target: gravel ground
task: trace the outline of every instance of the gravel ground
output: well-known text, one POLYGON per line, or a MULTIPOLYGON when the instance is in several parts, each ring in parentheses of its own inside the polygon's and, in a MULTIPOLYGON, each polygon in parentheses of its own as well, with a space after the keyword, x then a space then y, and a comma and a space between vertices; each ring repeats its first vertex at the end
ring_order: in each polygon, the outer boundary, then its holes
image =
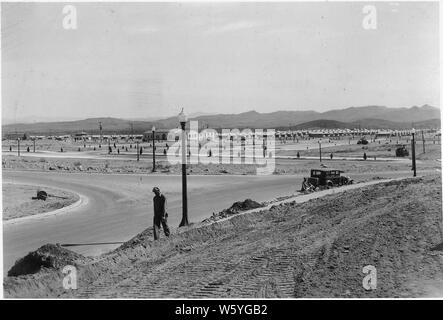
POLYGON ((3 190, 3 221, 21 217, 44 213, 56 210, 70 205, 79 200, 79 196, 75 194, 62 190, 59 190, 51 188, 3 182, 2 186, 3 190), (49 194, 65 198, 48 197, 46 201, 33 199, 39 190, 44 190, 49 194))
POLYGON ((66 292, 61 289, 62 274, 59 270, 48 268, 27 276, 5 278, 5 297, 29 297, 136 298, 185 297, 189 298, 250 297, 282 298, 291 297, 410 297, 443 296, 443 277, 442 228, 441 177, 427 177, 390 182, 327 196, 300 204, 292 203, 276 206, 263 212, 242 214, 211 224, 193 225, 186 229, 175 230, 169 239, 162 238, 159 242, 152 242, 152 230, 148 229, 114 251, 78 267, 78 290, 66 292), (362 270, 367 264, 377 268, 377 289, 366 291, 361 284, 365 275, 362 270))
MULTIPOLYGON (((150 174, 181 174, 181 165, 171 165, 163 160, 159 160, 156 165, 157 173, 152 173, 152 165, 150 161, 142 160, 138 162, 131 160, 120 160, 116 159, 110 160, 88 159, 53 158, 19 157, 11 156, 3 156, 2 161, 3 170, 18 170, 23 171, 28 170, 35 171, 56 172, 81 173, 126 174, 137 173, 150 174)), ((347 160, 331 160, 325 157, 322 163, 325 166, 343 170, 348 173, 352 173, 394 171, 403 171, 412 169, 410 161, 379 161, 347 160)), ((255 175, 257 171, 257 166, 248 164, 198 164, 194 165, 188 165, 188 174, 193 175, 223 175, 228 174, 255 175)), ((311 168, 316 168, 321 165, 317 159, 276 159, 274 174, 280 175, 291 174, 307 174, 311 168)), ((437 155, 429 159, 418 162, 418 170, 441 169, 441 164, 437 155)))
MULTIPOLYGON (((65 151, 71 151, 70 156, 79 156, 87 155, 94 157, 106 156, 111 158, 107 160, 101 159, 50 158, 51 154, 42 153, 42 157, 34 157, 32 153, 22 152, 22 156, 18 157, 14 154, 4 153, 2 159, 2 169, 7 170, 29 170, 53 172, 59 171, 63 172, 118 173, 141 173, 152 174, 152 167, 150 151, 148 143, 143 147, 147 153, 143 154, 139 162, 135 161, 135 153, 126 159, 119 158, 115 153, 108 155, 104 147, 100 149, 96 146, 97 151, 93 151, 93 146, 88 144, 85 149, 82 143, 54 142, 55 141, 39 141, 37 151, 55 151, 55 155, 63 155, 59 150, 61 144, 65 151), (80 146, 81 152, 76 152, 80 146)), ((322 152, 323 164, 350 172, 387 171, 406 170, 411 167, 410 157, 405 158, 401 161, 381 161, 381 157, 395 158, 396 140, 378 140, 367 145, 357 145, 355 139, 349 146, 346 139, 338 141, 331 140, 331 142, 323 141, 322 152), (330 152, 336 157, 354 157, 362 160, 330 160, 330 152), (367 153, 368 161, 363 161, 363 152, 367 153), (374 155, 378 161, 373 161, 374 155)), ((238 174, 246 175, 256 174, 257 165, 239 164, 200 164, 188 166, 188 174, 209 175, 238 174)), ((317 139, 312 140, 303 140, 298 144, 293 142, 283 143, 277 142, 275 152, 277 156, 287 156, 296 157, 298 151, 301 157, 319 157, 317 139), (300 151, 295 150, 298 146, 303 146, 300 151), (305 145, 312 146, 305 151, 305 145)), ((437 142, 433 143, 429 138, 426 145, 426 153, 423 153, 422 145, 417 141, 417 156, 419 170, 441 168, 441 145, 437 142)), ((306 173, 310 168, 319 166, 319 161, 315 159, 290 159, 276 159, 276 166, 274 174, 287 174, 306 173)), ((159 146, 157 157, 156 174, 181 174, 181 165, 170 165, 163 156, 159 146)), ((17 143, 5 140, 3 148, 8 150, 8 143, 17 143)), ((401 143, 405 143, 410 151, 410 142, 403 139, 401 143)))

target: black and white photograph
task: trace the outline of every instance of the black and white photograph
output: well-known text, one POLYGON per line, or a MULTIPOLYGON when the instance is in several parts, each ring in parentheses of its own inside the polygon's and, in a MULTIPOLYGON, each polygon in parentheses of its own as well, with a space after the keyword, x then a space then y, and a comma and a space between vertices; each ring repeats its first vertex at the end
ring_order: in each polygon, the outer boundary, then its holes
POLYGON ((440 5, 438 1, 291 1, 113 2, 1 1, 1 215, 2 299, 170 300, 175 304, 166 311, 179 316, 270 315, 272 300, 443 299, 443 241, 440 78, 440 5), (206 300, 218 300, 216 308, 202 306, 206 300))

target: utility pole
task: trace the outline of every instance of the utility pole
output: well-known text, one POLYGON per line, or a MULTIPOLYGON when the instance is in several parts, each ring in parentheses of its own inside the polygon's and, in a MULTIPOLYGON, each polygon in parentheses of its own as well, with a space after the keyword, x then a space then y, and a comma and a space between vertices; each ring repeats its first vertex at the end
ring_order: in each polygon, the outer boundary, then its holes
POLYGON ((18 153, 18 158, 20 155, 20 138, 18 137, 17 139, 18 147, 17 151, 18 153))
POLYGON ((425 153, 425 142, 424 133, 424 129, 422 129, 422 135, 423 149, 423 153, 425 153))
POLYGON ((416 166, 415 149, 415 129, 412 129, 411 134, 412 132, 412 142, 411 140, 412 148, 411 146, 412 154, 412 162, 413 172, 413 176, 416 177, 416 166))
POLYGON ((153 165, 152 172, 155 172, 156 171, 155 164, 155 153, 156 149, 155 144, 155 131, 156 129, 154 125, 152 128, 153 147, 153 165))
MULTIPOLYGON (((263 135, 263 143, 262 147, 263 151, 263 158, 266 158, 266 149, 267 135, 266 137, 266 141, 265 139, 265 135, 263 135)), ((232 148, 232 152, 234 151, 233 148, 233 146, 230 148, 232 148)), ((232 139, 232 143, 233 145, 233 140, 232 139)))
POLYGON ((321 147, 321 138, 318 143, 319 143, 319 156, 320 162, 322 162, 322 158, 321 147))
POLYGON ((102 144, 102 123, 100 120, 99 124, 100 138, 100 144, 102 144))

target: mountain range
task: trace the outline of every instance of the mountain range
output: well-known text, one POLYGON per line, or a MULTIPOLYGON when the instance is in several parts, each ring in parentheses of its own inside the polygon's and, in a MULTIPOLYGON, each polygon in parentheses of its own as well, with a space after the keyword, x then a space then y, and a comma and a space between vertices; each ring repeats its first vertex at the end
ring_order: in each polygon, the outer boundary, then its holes
MULTIPOLYGON (((261 128, 265 129, 269 128, 280 129, 288 128, 297 129, 334 128, 369 128, 376 129, 385 128, 398 129, 416 127, 440 127, 440 109, 427 105, 419 107, 415 106, 408 108, 391 108, 383 106, 376 106, 354 107, 323 112, 309 111, 280 111, 269 113, 261 113, 252 111, 236 114, 221 114, 192 116, 187 120, 198 120, 200 128, 229 129, 236 128, 261 128)), ((99 122, 102 122, 103 134, 118 133, 140 133, 151 130, 152 126, 161 129, 169 129, 178 127, 177 117, 154 120, 130 120, 107 117, 103 118, 94 118, 72 121, 46 122, 14 124, 6 124, 2 126, 3 134, 13 133, 46 134, 69 134, 74 132, 83 131, 93 134, 99 134, 99 122)))

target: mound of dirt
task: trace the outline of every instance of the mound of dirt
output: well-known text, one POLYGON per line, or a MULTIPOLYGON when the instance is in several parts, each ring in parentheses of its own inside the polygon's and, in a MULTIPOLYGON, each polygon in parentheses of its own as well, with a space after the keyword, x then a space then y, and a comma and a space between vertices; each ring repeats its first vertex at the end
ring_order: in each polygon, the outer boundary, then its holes
POLYGON ((235 202, 227 211, 230 214, 234 214, 239 212, 257 208, 262 207, 263 207, 263 205, 257 202, 250 199, 245 199, 247 200, 235 202))
POLYGON ((265 205, 250 199, 245 199, 247 200, 235 202, 230 208, 222 210, 222 211, 217 214, 214 213, 213 216, 207 219, 203 220, 203 222, 208 222, 217 220, 245 211, 262 207, 266 206, 265 205))
POLYGON ((8 272, 8 276, 17 276, 38 273, 42 268, 59 269, 67 265, 72 265, 76 266, 85 264, 87 259, 83 256, 69 250, 65 249, 58 245, 51 244, 47 244, 32 252, 18 260, 8 272))

